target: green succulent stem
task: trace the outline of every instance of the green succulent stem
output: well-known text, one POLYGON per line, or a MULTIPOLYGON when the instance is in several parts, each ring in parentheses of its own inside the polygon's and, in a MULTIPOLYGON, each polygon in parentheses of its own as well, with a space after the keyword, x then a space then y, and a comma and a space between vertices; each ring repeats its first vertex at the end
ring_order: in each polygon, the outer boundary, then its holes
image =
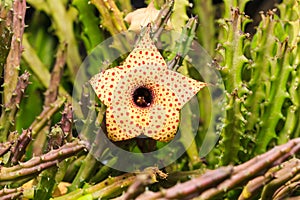
POLYGON ((244 23, 243 16, 240 12, 238 8, 234 8, 236 9, 232 9, 231 16, 230 20, 223 25, 226 31, 225 37, 225 41, 221 45, 221 54, 225 60, 223 62, 222 74, 225 85, 226 93, 227 91, 228 104, 226 107, 226 113, 225 126, 221 134, 223 138, 222 140, 223 150, 221 160, 221 164, 224 165, 231 163, 234 163, 238 161, 238 153, 241 148, 240 139, 243 135, 243 129, 245 122, 242 112, 243 94, 247 92, 246 88, 243 85, 242 76, 242 72, 244 65, 248 61, 244 55, 243 50, 244 43, 247 36, 241 32, 244 23))

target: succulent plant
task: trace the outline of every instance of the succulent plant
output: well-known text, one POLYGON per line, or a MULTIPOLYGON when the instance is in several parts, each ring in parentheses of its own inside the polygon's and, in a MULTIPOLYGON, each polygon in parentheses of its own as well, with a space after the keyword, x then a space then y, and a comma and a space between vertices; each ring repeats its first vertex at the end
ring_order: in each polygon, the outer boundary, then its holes
MULTIPOLYGON (((226 0, 218 4, 212 1, 196 0, 191 3, 185 0, 153 0, 142 8, 134 8, 130 1, 96 0, 1 0, 0 5, 0 64, 2 89, 0 127, 0 199, 112 199, 249 199, 299 199, 300 166, 299 162, 300 136, 300 4, 299 0, 284 0, 259 13, 250 10, 252 16, 260 17, 251 19, 248 15, 251 2, 247 0, 242 1, 226 0), (127 172, 113 168, 120 158, 112 153, 109 144, 100 139, 100 131, 95 131, 94 127, 101 127, 102 132, 107 134, 106 123, 113 119, 106 116, 107 110, 106 104, 95 98, 88 81, 79 85, 74 83, 79 79, 89 80, 98 69, 88 69, 81 73, 81 64, 90 62, 110 72, 127 62, 126 58, 147 32, 143 25, 152 26, 150 37, 169 70, 178 77, 192 78, 202 82, 206 80, 191 63, 200 58, 192 58, 189 53, 198 51, 196 43, 200 43, 212 58, 201 62, 203 68, 210 67, 221 75, 225 99, 219 102, 225 113, 223 117, 213 107, 211 96, 220 95, 220 91, 205 88, 194 98, 201 103, 197 109, 201 116, 195 121, 196 110, 188 104, 181 112, 180 132, 174 146, 186 149, 175 161, 161 168, 154 165, 127 172), (200 152, 206 136, 218 143, 204 158, 200 152), (102 53, 98 57, 84 60, 86 56, 93 55, 95 49, 102 53), (165 34, 165 30, 177 32, 177 38, 165 34), (109 40, 109 49, 96 49, 109 40), (257 23, 257 27, 249 32, 251 25, 257 23), (114 60, 109 59, 115 55, 121 55, 114 60), (74 93, 79 93, 79 99, 74 98, 74 93), (194 130, 192 124, 196 124, 198 128, 194 130), (109 159, 100 160, 101 156, 109 159), (93 139, 86 140, 87 135, 93 139), (214 128, 209 129, 212 123, 214 128)), ((158 139, 136 138, 112 143, 120 149, 141 155, 146 165, 149 152, 163 149, 168 143, 158 139)), ((160 161, 180 152, 175 147, 167 156, 157 154, 160 161)), ((206 83, 207 87, 216 88, 217 83, 206 83)))

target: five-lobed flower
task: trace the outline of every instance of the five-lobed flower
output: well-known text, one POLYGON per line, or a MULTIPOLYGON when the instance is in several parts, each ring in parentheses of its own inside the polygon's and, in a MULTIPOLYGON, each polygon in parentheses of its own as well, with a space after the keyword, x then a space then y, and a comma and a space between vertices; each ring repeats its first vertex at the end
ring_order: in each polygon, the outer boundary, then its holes
POLYGON ((176 134, 179 123, 180 109, 201 89, 206 86, 206 83, 200 82, 182 75, 174 71, 168 69, 166 63, 156 47, 150 37, 149 28, 141 40, 125 60, 121 66, 109 69, 93 76, 90 82, 98 97, 107 107, 106 114, 106 124, 108 136, 111 140, 116 141, 125 140, 140 136, 146 136, 159 141, 167 142, 173 139, 176 134))

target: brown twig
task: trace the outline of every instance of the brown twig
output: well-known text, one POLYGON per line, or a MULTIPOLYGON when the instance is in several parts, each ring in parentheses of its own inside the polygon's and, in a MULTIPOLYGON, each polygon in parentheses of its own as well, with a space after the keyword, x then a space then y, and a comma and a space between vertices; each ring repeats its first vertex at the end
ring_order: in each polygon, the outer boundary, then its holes
POLYGON ((292 159, 282 164, 282 169, 274 173, 274 179, 264 186, 261 197, 262 200, 273 199, 272 197, 276 191, 278 189, 287 182, 300 173, 300 160, 298 159, 292 159))
POLYGON ((59 148, 60 149, 53 150, 41 156, 35 157, 34 157, 28 161, 23 163, 19 163, 19 164, 12 167, 2 167, 0 173, 0 185, 4 185, 8 183, 9 182, 13 182, 20 179, 39 173, 43 170, 48 168, 56 164, 62 160, 75 154, 81 151, 85 148, 85 146, 83 142, 73 141, 75 142, 69 143, 68 143, 59 148))
POLYGON ((61 45, 57 52, 56 57, 56 61, 53 69, 51 74, 50 83, 48 88, 45 93, 45 101, 44 105, 46 106, 50 106, 50 104, 54 102, 57 98, 58 94, 59 86, 61 79, 63 71, 64 66, 66 62, 66 58, 67 54, 66 50, 67 48, 67 43, 66 45, 65 43, 61 45))
POLYGON ((274 194, 272 198, 274 200, 281 200, 285 199, 289 196, 297 189, 300 187, 300 181, 295 181, 297 182, 290 182, 284 185, 277 190, 274 194))
POLYGON ((175 186, 168 189, 162 190, 160 192, 152 193, 145 193, 137 197, 139 198, 136 199, 157 199, 159 198, 170 199, 191 198, 196 196, 203 191, 216 185, 231 175, 233 171, 233 167, 232 166, 228 166, 226 167, 222 167, 215 170, 208 171, 207 173, 199 177, 186 182, 175 185, 175 186))
POLYGON ((25 153, 26 148, 31 140, 32 139, 31 136, 32 134, 30 129, 25 129, 27 130, 23 130, 21 135, 17 138, 17 140, 13 146, 11 150, 11 163, 13 164, 17 164, 18 160, 19 162, 20 160, 25 153))
POLYGON ((245 182, 250 180, 261 173, 266 171, 273 166, 275 162, 288 154, 289 155, 291 151, 294 151, 294 149, 300 142, 300 138, 296 138, 283 145, 278 146, 273 148, 272 150, 254 158, 247 162, 234 168, 233 175, 228 179, 223 182, 216 187, 207 190, 200 195, 199 199, 210 199, 223 194, 227 191, 235 187, 239 186, 245 182))
POLYGON ((30 75, 26 70, 19 78, 18 76, 18 81, 12 96, 11 97, 10 101, 6 104, 4 105, 4 109, 1 116, 0 121, 1 125, 0 126, 1 132, 0 141, 5 141, 8 133, 15 121, 15 117, 19 108, 20 103, 24 95, 25 90, 29 83, 29 79, 30 75))
POLYGON ((13 34, 11 44, 11 48, 7 58, 7 61, 4 70, 4 104, 8 104, 13 95, 14 89, 16 88, 18 80, 17 78, 18 76, 18 71, 20 67, 21 56, 22 50, 22 38, 24 30, 25 25, 24 18, 25 20, 26 4, 26 0, 16 0, 14 1, 13 2, 13 19, 12 28, 13 34))
POLYGON ((64 137, 68 140, 66 141, 70 141, 72 137, 72 129, 73 117, 73 113, 71 104, 67 103, 66 103, 63 110, 61 119, 60 123, 59 123, 63 131, 64 135, 64 137))
POLYGON ((10 142, 0 143, 0 156, 2 156, 8 152, 11 148, 13 144, 13 142, 12 142, 8 141, 10 142))
MULTIPOLYGON (((158 192, 145 192, 136 199, 179 199, 183 198, 188 199, 200 195, 197 199, 214 199, 224 194, 225 192, 242 185, 246 182, 251 180, 253 181, 248 183, 248 192, 253 192, 253 196, 264 184, 270 183, 274 180, 274 185, 279 182, 281 183, 291 179, 295 175, 300 171, 298 161, 292 160, 281 166, 276 166, 293 153, 294 154, 299 151, 298 145, 300 144, 300 138, 296 138, 283 145, 278 146, 265 153, 254 158, 245 163, 234 167, 230 166, 226 167, 222 167, 218 169, 209 171, 199 177, 183 183, 174 186, 168 189, 164 189, 158 192), (286 172, 293 166, 293 172, 286 172), (260 175, 265 173, 265 177, 260 175), (280 178, 273 179, 279 176, 280 178)), ((246 199, 250 197, 241 198, 246 199)), ((295 182, 298 181, 296 178, 295 182)))
POLYGON ((164 179, 168 176, 156 168, 147 168, 149 169, 145 169, 143 173, 137 175, 136 179, 134 182, 122 196, 118 198, 115 199, 118 200, 126 200, 135 199, 141 194, 145 191, 146 186, 154 183, 157 182, 156 176, 158 176, 164 179))
POLYGON ((298 165, 299 161, 298 159, 292 159, 288 161, 287 161, 281 165, 278 165, 274 167, 267 171, 264 175, 260 176, 257 177, 248 182, 246 186, 244 188, 240 196, 239 195, 239 200, 254 199, 264 187, 264 189, 266 191, 262 192, 266 194, 267 189, 269 193, 273 194, 276 186, 276 183, 280 182, 280 184, 278 187, 283 184, 282 181, 283 183, 286 179, 290 179, 293 177, 290 175, 296 172, 291 172, 290 168, 291 169, 298 165), (274 190, 270 192, 271 188, 274 190))

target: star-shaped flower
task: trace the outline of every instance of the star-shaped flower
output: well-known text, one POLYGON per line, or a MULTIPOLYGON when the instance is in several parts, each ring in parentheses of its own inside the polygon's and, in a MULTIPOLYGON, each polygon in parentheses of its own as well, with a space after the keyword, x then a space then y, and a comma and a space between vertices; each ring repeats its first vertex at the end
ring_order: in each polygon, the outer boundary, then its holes
POLYGON ((183 105, 187 102, 201 89, 206 86, 206 83, 200 82, 187 77, 168 69, 166 63, 154 44, 150 37, 150 27, 141 40, 125 60, 121 66, 109 69, 95 75, 90 81, 91 84, 99 99, 107 106, 106 115, 106 125, 109 138, 114 141, 126 140, 143 135, 159 141, 167 142, 173 139, 177 131, 179 120, 179 112, 183 105))

